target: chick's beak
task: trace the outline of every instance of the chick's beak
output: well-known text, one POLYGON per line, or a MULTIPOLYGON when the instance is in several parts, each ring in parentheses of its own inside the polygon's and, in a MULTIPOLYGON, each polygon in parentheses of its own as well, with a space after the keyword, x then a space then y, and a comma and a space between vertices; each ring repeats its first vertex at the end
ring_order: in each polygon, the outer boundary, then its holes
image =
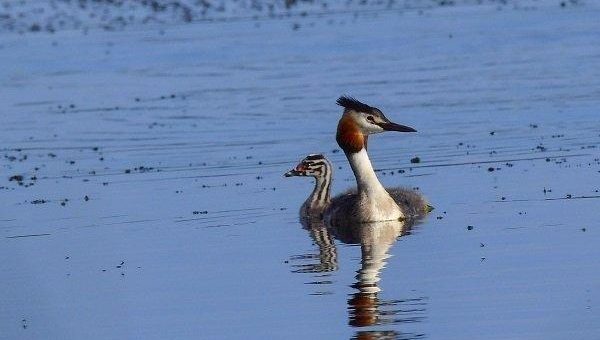
POLYGON ((303 171, 307 168, 303 165, 305 164, 299 163, 295 168, 288 171, 284 174, 285 177, 300 176, 302 176, 303 175, 303 171))
POLYGON ((299 172, 297 170, 293 169, 290 170, 283 174, 285 175, 283 176, 287 177, 298 176, 299 174, 299 172))

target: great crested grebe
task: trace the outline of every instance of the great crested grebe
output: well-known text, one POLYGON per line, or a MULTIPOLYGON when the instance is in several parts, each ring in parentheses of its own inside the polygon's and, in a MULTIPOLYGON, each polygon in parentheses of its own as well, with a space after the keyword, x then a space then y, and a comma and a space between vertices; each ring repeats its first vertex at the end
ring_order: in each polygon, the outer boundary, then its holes
MULTIPOLYGON (((324 211, 331 202, 330 194, 331 190, 333 169, 329 160, 323 154, 310 154, 300 161, 297 166, 284 174, 285 177, 300 176, 311 177, 315 178, 315 185, 312 192, 302 206, 300 210, 300 214, 302 218, 321 218, 324 211)), ((385 188, 404 214, 405 218, 416 221, 424 217, 433 209, 424 197, 417 192, 411 189, 400 187, 394 187, 392 188, 385 188)), ((358 195, 356 189, 352 189, 334 199, 337 200, 343 198, 347 200, 358 200, 358 195)))
POLYGON ((350 97, 342 96, 337 100, 337 104, 345 108, 338 124, 336 138, 337 142, 344 152, 349 162, 357 182, 357 194, 343 194, 333 199, 324 212, 325 221, 329 224, 337 225, 351 223, 361 223, 400 220, 404 220, 410 212, 403 210, 378 180, 367 153, 367 140, 369 135, 386 131, 411 132, 417 132, 413 128, 391 122, 378 108, 370 106, 350 97))
MULTIPOLYGON (((310 236, 318 247, 318 263, 301 265, 294 272, 309 272, 318 273, 334 271, 338 269, 337 255, 337 251, 333 237, 323 222, 322 217, 323 210, 330 204, 330 191, 332 176, 332 167, 330 163, 323 155, 317 154, 310 154, 300 161, 297 166, 284 174, 285 177, 300 176, 311 177, 315 178, 315 184, 312 192, 300 208, 300 221, 304 229, 308 231, 310 236)), ((307 255, 298 257, 305 260, 316 257, 307 255)))
POLYGON ((332 167, 329 161, 321 154, 310 154, 300 161, 297 166, 284 174, 285 177, 298 176, 315 177, 315 184, 312 192, 300 208, 300 218, 313 218, 321 219, 323 211, 329 204, 331 200, 330 196, 330 192, 332 177, 332 167))

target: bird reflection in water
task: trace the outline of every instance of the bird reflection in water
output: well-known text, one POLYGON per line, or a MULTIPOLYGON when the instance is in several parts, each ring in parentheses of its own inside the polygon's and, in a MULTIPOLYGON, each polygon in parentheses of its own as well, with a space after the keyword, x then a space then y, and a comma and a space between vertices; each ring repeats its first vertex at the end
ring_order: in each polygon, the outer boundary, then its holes
POLYGON ((404 333, 393 331, 361 331, 357 332, 355 336, 350 339, 355 340, 403 340, 424 339, 426 335, 422 334, 404 333))
MULTIPOLYGON (((284 174, 284 176, 289 177, 297 176, 314 178, 314 186, 311 193, 301 207, 299 213, 301 223, 304 229, 308 231, 311 238, 317 247, 317 251, 306 254, 293 256, 290 258, 293 262, 293 272, 300 273, 312 273, 316 275, 316 279, 310 284, 330 284, 332 280, 328 280, 330 273, 338 269, 337 252, 334 240, 329 230, 325 225, 322 219, 322 213, 330 202, 330 194, 332 178, 332 167, 330 163, 323 155, 317 154, 312 154, 307 156, 299 162, 297 166, 284 174)), ((319 291, 316 295, 328 294, 327 292, 319 291)))
MULTIPOLYGON (((366 223, 356 225, 330 226, 336 238, 345 243, 360 245, 361 253, 361 267, 357 272, 356 281, 352 286, 356 291, 348 300, 349 325, 357 327, 379 326, 400 323, 406 323, 419 322, 424 318, 426 302, 425 298, 421 297, 399 300, 385 300, 378 298, 381 291, 379 284, 381 271, 386 265, 390 257, 389 250, 396 240, 409 233, 415 221, 408 220, 403 222, 393 221, 366 223)), ((406 333, 401 333, 393 331, 359 331, 356 335, 356 339, 416 339, 424 337, 424 334, 406 333)))
POLYGON ((293 272, 300 273, 324 273, 336 271, 338 269, 337 252, 334 240, 329 231, 321 221, 307 220, 301 222, 304 229, 308 231, 310 236, 317 248, 315 252, 307 254, 294 256, 290 259, 295 260, 299 260, 307 263, 293 265, 294 269, 293 272))
MULTIPOLYGON (((285 177, 300 176, 314 178, 314 189, 300 208, 300 221, 304 229, 306 229, 317 248, 315 252, 291 257, 292 262, 305 262, 291 265, 294 273, 314 273, 315 279, 308 283, 320 286, 332 284, 331 272, 338 270, 338 258, 334 239, 346 244, 359 245, 361 250, 361 267, 357 272, 356 281, 352 286, 356 291, 348 300, 349 325, 357 327, 379 326, 400 323, 418 322, 424 318, 426 299, 421 297, 401 300, 383 300, 378 297, 381 290, 379 286, 380 273, 390 257, 389 252, 392 245, 401 237, 408 234, 413 226, 425 217, 429 209, 415 209, 417 213, 409 214, 402 220, 363 223, 341 222, 339 218, 326 225, 322 218, 323 212, 331 202, 330 191, 332 172, 331 164, 323 155, 311 154, 300 161, 296 167, 285 173, 285 177)), ((402 333, 392 330, 362 330, 357 332, 355 338, 360 339, 416 339, 424 337, 424 334, 402 333)), ((333 294, 322 289, 312 295, 333 294)), ((420 204, 425 200, 409 200, 416 206, 415 202, 420 204)), ((404 189, 398 189, 403 193, 408 192, 404 189)))
POLYGON ((331 277, 332 273, 338 270, 338 261, 336 245, 330 232, 322 222, 318 220, 305 219, 300 221, 304 229, 308 231, 311 238, 316 249, 306 254, 291 256, 290 259, 292 263, 292 272, 297 273, 308 273, 313 275, 312 280, 306 284, 315 285, 316 290, 310 295, 329 295, 334 293, 327 289, 332 283, 331 277))
MULTIPOLYGON (((311 273, 320 275, 320 279, 312 282, 312 284, 330 284, 331 280, 323 279, 330 276, 332 271, 338 270, 337 257, 334 238, 343 243, 360 246, 361 254, 360 268, 356 271, 355 282, 350 286, 356 290, 349 297, 347 301, 348 317, 348 324, 354 327, 363 328, 380 326, 385 327, 394 324, 420 322, 425 318, 426 297, 420 297, 388 300, 380 299, 379 295, 382 290, 379 285, 381 272, 386 266, 391 256, 389 252, 394 243, 401 237, 410 234, 413 225, 418 221, 410 220, 402 222, 398 221, 388 221, 339 226, 331 225, 327 226, 316 220, 301 220, 303 225, 317 245, 318 255, 304 256, 303 260, 319 258, 316 263, 301 265, 295 265, 294 273, 311 273)), ((356 332, 354 339, 419 339, 426 336, 420 333, 405 333, 389 330, 362 330, 356 332)), ((328 294, 319 292, 314 295, 328 294)))

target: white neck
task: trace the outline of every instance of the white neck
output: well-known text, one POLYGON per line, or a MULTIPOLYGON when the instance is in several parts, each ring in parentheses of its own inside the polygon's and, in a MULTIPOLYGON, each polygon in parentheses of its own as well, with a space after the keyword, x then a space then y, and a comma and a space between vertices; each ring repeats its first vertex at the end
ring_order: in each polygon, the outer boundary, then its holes
POLYGON ((366 149, 362 148, 359 152, 353 153, 346 153, 348 159, 357 181, 357 188, 359 196, 360 213, 362 222, 369 222, 393 220, 397 220, 405 216, 399 207, 380 182, 377 177, 367 154, 366 149))
POLYGON ((389 195, 378 179, 373 168, 365 148, 356 153, 348 153, 347 156, 348 159, 357 181, 358 192, 363 193, 370 197, 375 198, 380 195, 389 196, 389 195))

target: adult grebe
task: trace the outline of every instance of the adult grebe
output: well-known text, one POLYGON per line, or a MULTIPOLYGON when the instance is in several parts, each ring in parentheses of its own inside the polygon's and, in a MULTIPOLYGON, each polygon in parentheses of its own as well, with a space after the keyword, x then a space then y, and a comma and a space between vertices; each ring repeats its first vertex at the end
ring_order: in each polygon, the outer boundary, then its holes
POLYGON ((341 195, 333 199, 324 212, 325 221, 330 224, 348 224, 400 220, 404 220, 409 212, 402 209, 378 180, 367 153, 367 140, 369 135, 386 131, 411 132, 417 132, 413 128, 391 122, 379 109, 368 105, 350 97, 342 96, 337 100, 337 104, 345 108, 338 124, 336 140, 346 155, 357 181, 357 194, 350 193, 341 195))

